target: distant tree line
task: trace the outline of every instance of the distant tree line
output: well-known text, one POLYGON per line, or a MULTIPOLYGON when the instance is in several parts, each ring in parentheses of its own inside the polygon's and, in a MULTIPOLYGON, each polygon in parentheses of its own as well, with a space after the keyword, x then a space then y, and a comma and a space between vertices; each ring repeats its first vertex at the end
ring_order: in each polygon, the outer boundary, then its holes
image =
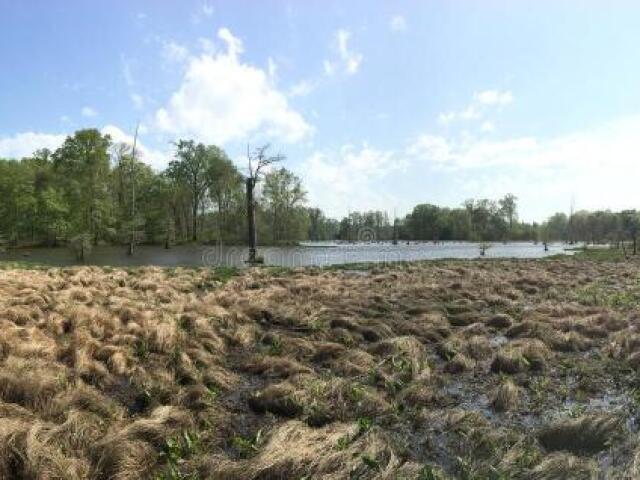
POLYGON ((559 241, 570 243, 612 244, 619 246, 626 242, 632 244, 634 251, 637 251, 637 239, 640 232, 640 213, 635 210, 628 210, 613 212, 609 210, 593 211, 582 210, 571 214, 557 213, 541 224, 518 221, 517 206, 517 199, 513 194, 509 194, 497 201, 485 199, 475 200, 468 200, 459 208, 445 208, 427 204, 417 205, 403 220, 401 230, 401 238, 425 241, 461 240, 474 241, 538 241, 542 242, 559 241))
MULTIPOLYGON (((243 244, 247 243, 247 178, 220 147, 183 140, 176 141, 174 158, 163 172, 155 172, 140 159, 134 145, 115 142, 94 128, 74 132, 56 151, 41 150, 22 160, 0 159, 0 243, 10 245, 40 245, 79 244, 82 250, 101 243, 130 245, 146 243, 165 245, 195 241, 204 243, 243 244)), ((403 218, 392 218, 384 211, 353 212, 340 220, 328 218, 322 210, 308 207, 306 192, 300 178, 277 162, 272 164, 258 184, 254 205, 256 233, 260 244, 287 244, 305 240, 386 241, 394 239, 421 241, 507 241, 511 240, 609 243, 632 242, 635 246, 640 227, 640 215, 634 210, 620 212, 602 211, 593 212, 579 211, 570 215, 558 212, 541 224, 523 222, 518 219, 517 198, 511 193, 496 201, 488 199, 468 200, 457 209, 421 203, 403 218)), ((257 150, 263 156, 268 148, 263 146, 257 150)))
POLYGON ((624 246, 624 242, 631 243, 635 255, 637 251, 637 242, 640 231, 640 212, 633 210, 625 210, 618 212, 607 210, 595 211, 593 212, 582 210, 568 216, 564 213, 557 213, 551 216, 543 225, 541 231, 542 236, 551 240, 563 241, 571 243, 582 242, 596 244, 612 244, 616 246, 624 246))
POLYGON ((473 200, 469 199, 459 208, 446 208, 428 204, 417 205, 405 218, 401 230, 403 237, 413 240, 428 240, 435 241, 454 240, 479 241, 536 240, 538 233, 538 225, 518 221, 517 206, 517 199, 513 194, 509 194, 497 201, 486 199, 473 200))

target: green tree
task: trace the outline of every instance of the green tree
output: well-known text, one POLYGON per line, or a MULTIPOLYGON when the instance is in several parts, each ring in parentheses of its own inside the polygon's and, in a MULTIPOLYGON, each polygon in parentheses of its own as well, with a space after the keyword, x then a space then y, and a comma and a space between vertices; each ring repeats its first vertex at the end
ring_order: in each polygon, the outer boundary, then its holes
POLYGON ((622 228, 625 233, 631 241, 633 246, 633 255, 637 255, 637 238, 640 231, 640 217, 636 210, 626 210, 621 213, 621 220, 622 228))
POLYGON ((198 241, 198 210, 202 207, 205 200, 207 191, 210 185, 211 177, 208 173, 215 161, 226 158, 226 154, 219 148, 215 146, 207 146, 201 143, 196 144, 193 140, 179 140, 176 145, 175 160, 171 161, 167 170, 167 175, 184 185, 190 194, 191 212, 191 229, 192 241, 198 241))
POLYGON ((550 241, 568 241, 568 217, 565 213, 559 212, 550 216, 542 226, 546 231, 550 241))
POLYGON ((229 235, 231 216, 233 211, 238 209, 238 202, 242 200, 243 194, 242 189, 243 183, 242 176, 231 160, 222 151, 222 154, 214 157, 211 162, 207 171, 209 188, 209 192, 211 199, 216 206, 217 214, 218 239, 220 243, 224 243, 229 235))
POLYGON ((514 223, 517 219, 517 198, 514 194, 509 193, 499 200, 499 204, 500 212, 504 217, 508 223, 509 231, 510 236, 513 232, 514 223))
POLYGON ((71 229, 76 233, 88 233, 95 245, 100 238, 108 238, 113 232, 112 203, 110 198, 109 185, 110 168, 108 151, 111 141, 109 135, 103 135, 96 129, 79 130, 72 136, 68 137, 63 144, 53 155, 53 162, 54 170, 59 176, 67 203, 73 208, 69 209, 71 229))
POLYGON ((266 174, 263 191, 263 196, 270 223, 273 242, 290 241, 299 240, 305 236, 305 231, 308 224, 307 211, 303 208, 306 201, 306 192, 303 188, 301 179, 285 168, 281 168, 266 174))
POLYGON ((339 229, 339 222, 333 219, 327 218, 322 210, 318 208, 310 208, 306 210, 309 221, 308 238, 313 241, 332 240, 336 239, 338 237, 339 229))

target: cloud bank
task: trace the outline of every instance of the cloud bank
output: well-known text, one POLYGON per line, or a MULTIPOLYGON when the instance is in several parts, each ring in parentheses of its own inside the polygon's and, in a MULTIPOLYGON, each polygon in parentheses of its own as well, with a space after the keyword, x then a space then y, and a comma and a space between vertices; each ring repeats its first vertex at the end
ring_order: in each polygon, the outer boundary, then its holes
POLYGON ((218 37, 226 44, 226 50, 215 54, 205 54, 190 58, 181 84, 171 96, 166 106, 158 109, 155 115, 156 126, 162 132, 177 136, 193 137, 201 141, 223 145, 229 142, 256 137, 294 143, 309 137, 313 132, 313 128, 302 116, 290 106, 286 95, 276 88, 269 74, 258 67, 242 62, 241 55, 244 50, 242 41, 225 28, 218 30, 218 37))

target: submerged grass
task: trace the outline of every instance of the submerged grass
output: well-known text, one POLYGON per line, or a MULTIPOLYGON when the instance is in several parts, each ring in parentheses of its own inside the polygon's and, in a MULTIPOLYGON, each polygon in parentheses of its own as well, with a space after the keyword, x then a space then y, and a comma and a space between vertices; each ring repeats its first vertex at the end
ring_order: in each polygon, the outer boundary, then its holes
POLYGON ((331 479, 574 478, 636 478, 640 472, 639 403, 640 323, 639 264, 632 262, 595 261, 566 258, 551 260, 445 261, 301 269, 125 269, 86 267, 35 269, 21 263, 0 271, 0 479, 44 478, 115 479, 204 479, 327 478, 331 479))

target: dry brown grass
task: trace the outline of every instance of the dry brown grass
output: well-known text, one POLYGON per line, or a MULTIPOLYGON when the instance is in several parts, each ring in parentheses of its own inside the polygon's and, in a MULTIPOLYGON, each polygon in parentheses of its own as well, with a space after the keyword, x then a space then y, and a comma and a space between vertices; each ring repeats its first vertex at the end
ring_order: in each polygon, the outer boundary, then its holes
POLYGON ((359 275, 344 271, 296 270, 275 273, 267 269, 248 270, 224 284, 209 270, 144 268, 126 271, 91 267, 42 270, 3 270, 0 274, 0 479, 131 479, 422 478, 589 478, 610 468, 612 478, 631 478, 638 473, 638 443, 628 426, 638 423, 633 369, 640 367, 640 309, 631 295, 640 270, 637 265, 560 261, 442 262, 374 267, 359 275))
POLYGON ((550 450, 565 450, 580 454, 597 452, 609 447, 616 436, 621 434, 622 428, 620 418, 607 414, 591 414, 579 418, 562 420, 543 427, 539 434, 539 438, 544 447, 550 450))
POLYGON ((495 410, 499 412, 503 412, 516 409, 519 405, 521 395, 520 388, 515 385, 512 380, 507 379, 498 387, 492 400, 492 405, 495 410))

